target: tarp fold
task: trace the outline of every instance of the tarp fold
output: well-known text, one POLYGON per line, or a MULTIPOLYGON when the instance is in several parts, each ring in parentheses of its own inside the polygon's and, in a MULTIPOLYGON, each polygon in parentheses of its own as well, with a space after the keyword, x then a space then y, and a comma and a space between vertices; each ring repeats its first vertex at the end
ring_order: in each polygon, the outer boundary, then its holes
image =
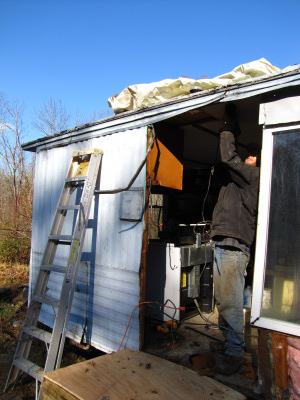
POLYGON ((259 77, 265 75, 279 72, 281 70, 273 65, 263 58, 259 60, 240 65, 229 72, 212 79, 203 79, 197 80, 181 77, 177 79, 167 79, 157 82, 145 84, 137 84, 126 87, 120 94, 114 95, 108 99, 109 106, 113 108, 115 114, 140 108, 150 106, 150 105, 184 95, 188 95, 192 89, 206 90, 229 85, 242 81, 259 77))

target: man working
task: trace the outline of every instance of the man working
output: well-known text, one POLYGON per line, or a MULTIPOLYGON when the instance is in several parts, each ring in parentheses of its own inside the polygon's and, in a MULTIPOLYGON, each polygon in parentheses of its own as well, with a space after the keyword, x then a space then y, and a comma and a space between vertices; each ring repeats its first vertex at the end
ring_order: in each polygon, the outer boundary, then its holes
POLYGON ((219 324, 225 337, 225 343, 211 343, 211 350, 224 353, 217 360, 217 371, 224 374, 233 374, 239 369, 244 351, 244 341, 243 330, 244 326, 243 309, 243 294, 245 282, 246 270, 250 256, 250 248, 255 235, 258 192, 259 182, 259 169, 257 165, 259 156, 258 147, 253 146, 247 158, 244 163, 236 152, 236 139, 239 133, 238 125, 235 119, 228 118, 220 134, 220 144, 221 160, 228 172, 228 180, 221 188, 218 200, 213 213, 211 236, 215 246, 214 261, 214 287, 216 304, 219 312, 219 324))

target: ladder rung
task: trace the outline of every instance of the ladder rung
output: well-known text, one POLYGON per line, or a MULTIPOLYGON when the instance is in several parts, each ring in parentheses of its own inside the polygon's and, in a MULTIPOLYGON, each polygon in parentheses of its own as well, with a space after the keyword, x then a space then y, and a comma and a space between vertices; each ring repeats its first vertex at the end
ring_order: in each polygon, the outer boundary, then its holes
POLYGON ((34 326, 24 326, 23 328, 23 332, 42 341, 43 341, 46 343, 50 343, 52 334, 48 332, 38 328, 34 326))
POLYGON ((48 296, 44 296, 34 295, 32 296, 32 300, 33 300, 40 303, 46 304, 50 306, 57 307, 59 306, 59 300, 57 299, 52 298, 48 296))
POLYGON ((61 242, 59 243, 63 244, 71 244, 72 238, 72 236, 70 235, 49 235, 49 240, 61 242))
POLYGON ((40 269, 43 270, 53 272, 64 273, 66 272, 66 268, 65 266, 53 265, 41 265, 40 269))
POLYGON ((74 205, 62 206, 63 205, 59 206, 58 205, 57 210, 67 210, 65 211, 72 210, 78 210, 80 209, 80 205, 74 205))
POLYGON ((34 378, 42 382, 43 378, 42 373, 43 375, 44 370, 40 367, 32 362, 24 358, 17 358, 13 361, 13 365, 34 378))
POLYGON ((86 180, 87 178, 87 176, 78 176, 80 177, 76 177, 66 178, 65 181, 66 183, 73 182, 81 182, 86 180))

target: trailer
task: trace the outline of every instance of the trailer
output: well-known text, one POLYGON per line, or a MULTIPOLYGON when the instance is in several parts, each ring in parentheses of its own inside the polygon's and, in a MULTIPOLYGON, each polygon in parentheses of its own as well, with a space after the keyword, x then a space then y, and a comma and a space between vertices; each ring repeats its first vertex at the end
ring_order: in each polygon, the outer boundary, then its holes
MULTIPOLYGON (((120 346, 136 350, 143 349, 145 318, 182 320, 189 317, 195 310, 195 298, 203 312, 209 312, 213 309, 212 254, 209 235, 210 223, 219 188, 220 158, 218 147, 218 132, 221 127, 225 105, 231 102, 236 105, 242 134, 239 139, 238 152, 242 158, 246 156, 246 148, 249 143, 263 144, 262 155, 261 182, 255 266, 249 266, 248 283, 253 284, 254 304, 251 318, 254 325, 300 336, 300 321, 294 316, 299 307, 299 253, 295 253, 292 261, 277 262, 284 255, 278 253, 273 261, 267 255, 276 245, 276 233, 272 233, 275 243, 268 245, 269 216, 273 209, 270 201, 274 139, 274 132, 292 132, 292 143, 299 143, 300 109, 300 65, 295 65, 279 72, 211 89, 199 91, 140 108, 24 144, 22 149, 36 153, 30 271, 29 299, 36 279, 53 217, 72 153, 89 148, 100 148, 103 152, 100 187, 93 200, 69 321, 67 336, 78 342, 89 344, 107 353, 115 352, 120 346), (281 312, 272 314, 272 301, 281 312), (281 278, 284 267, 289 279, 281 278), (131 322, 125 338, 124 333, 132 316, 131 322), (282 297, 272 295, 275 289, 282 297)), ((39 322, 51 327, 54 322, 53 308, 43 304, 39 322)), ((48 283, 48 292, 53 297, 58 296, 58 287, 62 284, 60 274, 54 274, 48 283)), ((299 178, 295 172, 285 171, 297 188, 292 194, 294 208, 299 200, 299 178)), ((63 249, 57 255, 56 264, 63 264, 68 257, 67 251, 63 249)), ((293 231, 297 240, 299 220, 296 212, 296 224, 293 231)), ((291 215, 281 223, 293 221, 291 215)))

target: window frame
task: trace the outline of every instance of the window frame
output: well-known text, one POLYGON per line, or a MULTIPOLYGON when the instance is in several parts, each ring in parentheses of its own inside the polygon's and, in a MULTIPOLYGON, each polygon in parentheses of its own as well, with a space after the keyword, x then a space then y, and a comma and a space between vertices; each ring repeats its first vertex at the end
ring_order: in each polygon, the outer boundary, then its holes
POLYGON ((253 290, 251 316, 251 322, 254 326, 289 334, 291 335, 300 336, 300 324, 293 323, 262 316, 262 306, 266 267, 268 240, 269 221, 271 192, 272 173, 273 155, 274 133, 296 130, 300 129, 300 123, 294 124, 293 123, 284 126, 270 127, 265 127, 263 131, 262 157, 260 183, 260 189, 258 210, 257 229, 256 241, 255 264, 253 282, 253 290))

